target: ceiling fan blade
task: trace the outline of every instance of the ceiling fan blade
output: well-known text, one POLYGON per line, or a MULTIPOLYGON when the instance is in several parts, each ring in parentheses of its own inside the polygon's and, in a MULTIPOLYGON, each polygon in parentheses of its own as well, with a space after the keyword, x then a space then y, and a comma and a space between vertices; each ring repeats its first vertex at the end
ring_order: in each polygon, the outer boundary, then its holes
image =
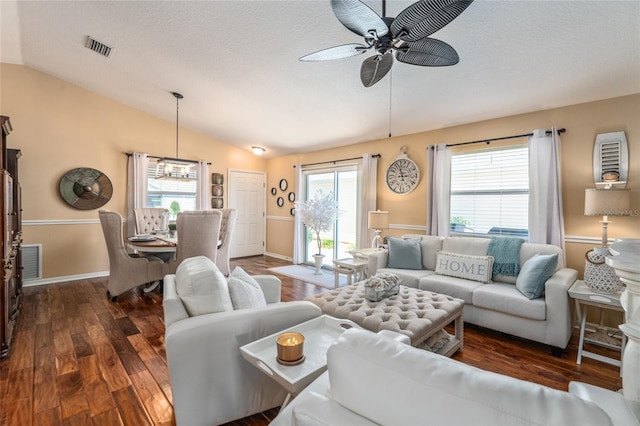
POLYGON ((370 30, 374 30, 378 37, 388 34, 388 27, 378 15, 370 8, 359 0, 331 0, 331 5, 335 15, 344 26, 353 32, 361 36, 367 36, 370 30))
POLYGON ((463 12, 474 0, 421 0, 406 8, 396 17, 391 26, 391 31, 393 36, 406 41, 416 41, 426 37, 434 33, 448 24, 463 12))
POLYGON ((390 70, 393 64, 393 54, 387 54, 379 55, 379 54, 368 58, 364 61, 361 67, 361 81, 365 87, 371 87, 383 78, 390 70))
POLYGON ((310 61, 308 62, 331 60, 345 58, 355 56, 363 53, 370 48, 361 44, 354 43, 344 45, 336 46, 318 51, 299 58, 300 61, 310 61))
POLYGON ((459 57, 455 49, 445 42, 431 38, 427 38, 414 42, 407 42, 409 49, 405 52, 397 50, 396 57, 398 61, 410 64, 424 66, 448 66, 457 64, 459 61, 459 57))

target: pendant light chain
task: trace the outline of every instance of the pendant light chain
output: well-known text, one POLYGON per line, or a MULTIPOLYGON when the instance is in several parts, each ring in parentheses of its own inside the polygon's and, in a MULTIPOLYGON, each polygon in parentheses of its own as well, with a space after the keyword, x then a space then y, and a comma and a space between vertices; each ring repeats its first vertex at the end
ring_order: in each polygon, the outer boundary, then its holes
POLYGON ((183 98, 182 94, 176 92, 172 92, 173 95, 176 99, 176 158, 179 158, 179 100, 183 98))

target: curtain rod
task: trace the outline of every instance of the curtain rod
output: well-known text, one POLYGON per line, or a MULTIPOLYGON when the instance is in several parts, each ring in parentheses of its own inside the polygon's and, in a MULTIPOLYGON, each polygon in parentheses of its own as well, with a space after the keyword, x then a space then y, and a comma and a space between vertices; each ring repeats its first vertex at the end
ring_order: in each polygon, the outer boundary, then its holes
MULTIPOLYGON (((187 160, 175 158, 165 157, 155 156, 151 155, 147 155, 148 158, 159 159, 166 159, 173 160, 186 161, 196 163, 200 162, 199 161, 195 160, 187 160)), ((134 153, 125 152, 124 154, 128 157, 132 156, 133 154, 134 153)), ((209 165, 213 164, 210 162, 205 163, 208 165, 209 165)))
MULTIPOLYGON (((533 132, 529 133, 502 137, 486 139, 467 142, 458 143, 450 144, 446 144, 447 148, 455 146, 467 145, 471 144, 484 143, 488 144, 493 141, 496 141, 516 138, 529 137, 533 136, 533 132)), ((558 135, 566 132, 566 128, 561 128, 557 130, 558 135)), ((550 135, 553 131, 547 130, 545 135, 550 135)))
MULTIPOLYGON (((302 167, 315 165, 326 164, 334 164, 338 162, 349 161, 362 159, 362 157, 352 157, 354 158, 349 158, 336 160, 321 162, 305 164, 300 165, 302 166, 302 167)), ((381 154, 374 154, 370 156, 373 158, 381 158, 381 154)), ((296 164, 292 167, 296 168, 296 164)))

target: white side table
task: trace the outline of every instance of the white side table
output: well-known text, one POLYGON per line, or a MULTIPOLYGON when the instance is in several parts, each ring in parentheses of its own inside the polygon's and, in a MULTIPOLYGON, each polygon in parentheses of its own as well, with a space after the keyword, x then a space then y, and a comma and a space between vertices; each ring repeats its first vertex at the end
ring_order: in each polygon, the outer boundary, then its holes
MULTIPOLYGON (((585 337, 585 330, 587 315, 587 310, 589 306, 593 306, 605 309, 620 311, 624 311, 621 304, 620 298, 622 293, 599 293, 595 292, 588 287, 585 282, 581 280, 577 280, 569 290, 570 297, 574 299, 579 323, 580 321, 580 333, 577 360, 577 364, 580 364, 583 356, 613 365, 621 367, 622 363, 621 360, 610 358, 584 350, 584 343, 587 342, 603 346, 608 348, 620 350, 623 354, 626 341, 626 336, 622 333, 621 345, 617 345, 585 337)), ((600 326, 602 326, 602 313, 600 326)))
POLYGON ((349 255, 350 254, 355 258, 361 258, 367 260, 369 254, 371 254, 382 251, 385 249, 377 248, 363 248, 361 249, 356 249, 349 251, 349 255))
POLYGON ((350 320, 336 318, 326 315, 318 317, 276 333, 240 347, 240 351, 245 359, 276 381, 287 390, 288 394, 281 408, 285 407, 289 401, 326 370, 327 360, 327 350, 345 330, 352 327, 362 328, 350 320), (277 362, 276 336, 284 332, 297 331, 305 336, 303 351, 305 359, 301 364, 289 366, 277 362))
POLYGON ((335 288, 339 288, 339 274, 342 273, 347 276, 347 285, 349 285, 353 282, 357 282, 366 278, 366 269, 368 265, 368 260, 358 257, 353 258, 349 258, 333 260, 335 279, 335 288))

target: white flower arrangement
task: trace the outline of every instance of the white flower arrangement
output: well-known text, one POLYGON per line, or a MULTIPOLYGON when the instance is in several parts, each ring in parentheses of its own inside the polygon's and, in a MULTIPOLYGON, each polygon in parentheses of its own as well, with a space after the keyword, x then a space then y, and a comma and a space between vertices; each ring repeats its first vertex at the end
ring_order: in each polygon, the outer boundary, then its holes
POLYGON ((370 301, 376 302, 388 297, 398 294, 399 290, 400 277, 398 275, 391 273, 384 273, 377 273, 373 276, 365 280, 364 284, 365 290, 365 298, 370 301))
POLYGON ((321 255, 321 242, 320 233, 330 230, 334 224, 337 217, 340 213, 333 191, 325 193, 319 188, 314 197, 307 201, 296 203, 296 214, 306 226, 312 230, 316 237, 318 248, 318 255, 321 255))
POLYGON ((385 291, 395 287, 399 285, 400 279, 398 275, 391 273, 384 273, 380 272, 382 273, 377 273, 373 276, 367 279, 364 283, 365 287, 370 287, 378 291, 385 291))

